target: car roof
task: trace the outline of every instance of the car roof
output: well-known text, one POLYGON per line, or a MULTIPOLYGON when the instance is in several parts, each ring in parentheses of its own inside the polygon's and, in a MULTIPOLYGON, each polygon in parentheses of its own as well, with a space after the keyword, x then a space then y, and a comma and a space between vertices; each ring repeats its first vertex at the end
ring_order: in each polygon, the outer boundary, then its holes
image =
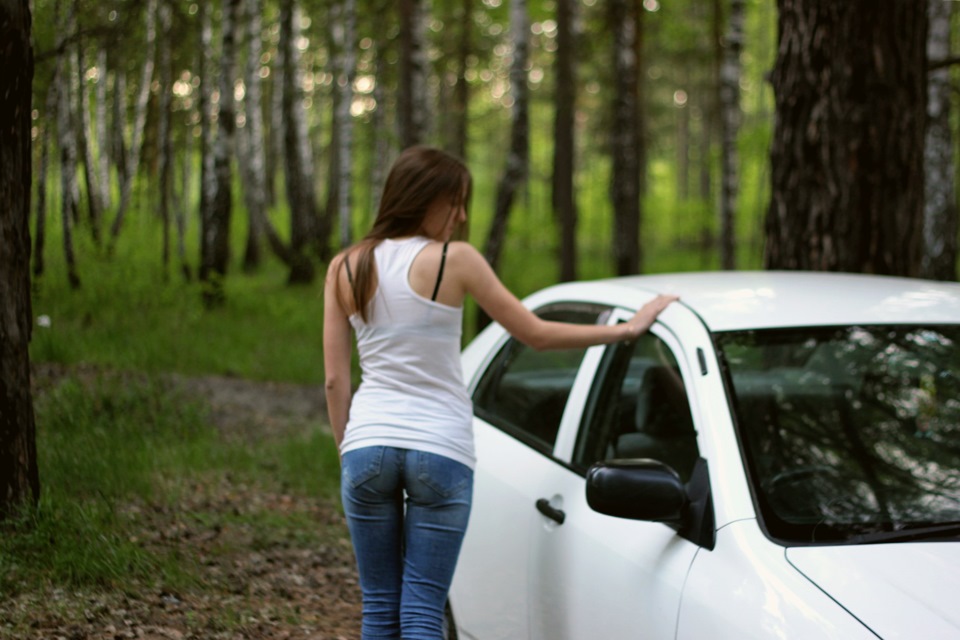
POLYGON ((634 306, 639 293, 671 293, 679 295, 683 304, 698 314, 711 331, 716 331, 803 326, 825 326, 855 324, 896 324, 901 323, 960 324, 960 285, 909 278, 822 272, 750 271, 676 273, 620 277, 585 283, 562 284, 551 288, 554 299, 573 296, 596 302, 634 306))

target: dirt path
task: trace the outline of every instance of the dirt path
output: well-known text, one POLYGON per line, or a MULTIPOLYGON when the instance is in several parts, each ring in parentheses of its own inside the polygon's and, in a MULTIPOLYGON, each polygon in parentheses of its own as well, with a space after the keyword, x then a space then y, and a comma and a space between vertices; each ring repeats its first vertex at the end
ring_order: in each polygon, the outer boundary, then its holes
MULTIPOLYGON (((160 548, 180 554, 200 574, 203 587, 176 592, 149 584, 128 584, 123 594, 115 591, 71 591, 51 586, 45 593, 17 595, 0 599, 0 638, 22 639, 107 640, 141 638, 153 640, 286 639, 334 640, 359 638, 359 592, 346 528, 337 506, 325 501, 269 492, 218 478, 182 501, 173 509, 130 506, 144 526, 136 541, 148 548, 160 548), (267 512, 295 517, 311 528, 310 535, 300 535, 296 528, 262 530, 245 522, 244 515, 267 512)), ((229 436, 256 439, 323 419, 322 388, 208 377, 176 380, 210 403, 212 420, 229 436)), ((35 385, 53 384, 61 371, 48 369, 35 372, 35 385)))

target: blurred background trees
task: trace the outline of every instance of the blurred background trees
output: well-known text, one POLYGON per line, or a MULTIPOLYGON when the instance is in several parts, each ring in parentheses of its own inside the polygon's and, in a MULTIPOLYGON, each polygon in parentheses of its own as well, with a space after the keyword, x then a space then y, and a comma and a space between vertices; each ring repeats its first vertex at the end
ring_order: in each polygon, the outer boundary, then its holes
POLYGON ((32 131, 35 163, 34 274, 43 275, 48 236, 62 246, 68 281, 80 287, 84 261, 122 246, 128 218, 155 226, 157 258, 166 270, 175 253, 182 277, 200 276, 208 303, 215 305, 232 268, 260 269, 262 242, 286 266, 289 283, 311 283, 333 253, 363 235, 373 217, 385 172, 399 149, 415 143, 438 145, 464 156, 476 175, 469 231, 504 277, 520 294, 558 279, 669 270, 766 267, 864 270, 955 279, 957 227, 951 81, 952 2, 897 0, 883 11, 825 0, 713 0, 609 0, 219 0, 209 1, 35 0, 37 65, 32 131), (59 213, 54 236, 47 220, 59 213))

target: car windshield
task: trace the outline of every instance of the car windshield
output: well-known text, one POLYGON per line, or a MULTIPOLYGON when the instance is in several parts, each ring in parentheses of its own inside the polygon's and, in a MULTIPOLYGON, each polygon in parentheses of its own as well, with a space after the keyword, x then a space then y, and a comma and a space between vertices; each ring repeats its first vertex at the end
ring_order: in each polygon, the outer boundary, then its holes
POLYGON ((960 326, 855 326, 718 333, 717 342, 736 425, 763 527, 771 537, 787 544, 860 543, 892 541, 958 539, 960 526, 934 526, 960 523, 960 326))

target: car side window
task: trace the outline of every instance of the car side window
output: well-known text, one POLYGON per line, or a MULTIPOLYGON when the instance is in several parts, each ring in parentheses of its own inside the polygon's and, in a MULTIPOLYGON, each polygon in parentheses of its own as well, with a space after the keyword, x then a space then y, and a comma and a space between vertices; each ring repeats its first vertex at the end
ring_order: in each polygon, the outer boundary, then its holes
POLYGON ((573 462, 575 467, 584 472, 594 462, 612 459, 651 458, 671 466, 685 483, 689 479, 699 454, 688 398, 677 361, 670 349, 661 339, 651 333, 646 333, 632 343, 622 343, 609 347, 602 361, 585 409, 573 462))
MULTIPOLYGON (((473 397, 475 415, 546 454, 552 452, 568 397, 586 350, 576 349, 538 352, 511 338, 500 350, 480 379, 473 397)), ((608 308, 591 305, 561 306, 553 305, 535 312, 545 320, 588 324, 598 323, 608 308)))

